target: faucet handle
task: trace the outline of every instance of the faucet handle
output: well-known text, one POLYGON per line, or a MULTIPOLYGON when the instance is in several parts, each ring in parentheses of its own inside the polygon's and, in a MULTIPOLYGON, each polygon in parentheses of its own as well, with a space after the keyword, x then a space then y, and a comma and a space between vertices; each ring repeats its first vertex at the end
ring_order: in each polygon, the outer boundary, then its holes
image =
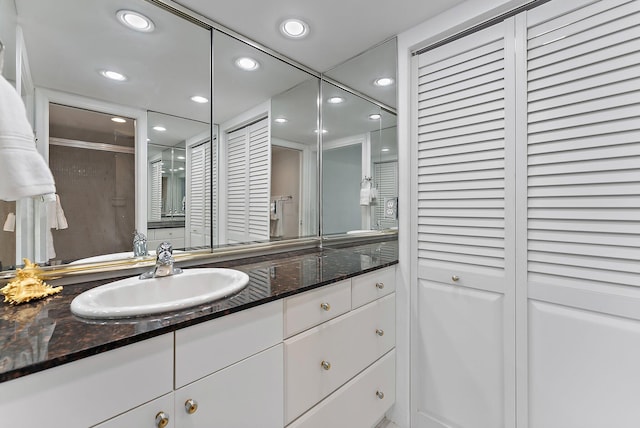
POLYGON ((156 253, 159 257, 160 253, 163 253, 167 252, 171 255, 173 252, 173 248, 172 243, 164 241, 166 242, 162 242, 157 248, 156 253))

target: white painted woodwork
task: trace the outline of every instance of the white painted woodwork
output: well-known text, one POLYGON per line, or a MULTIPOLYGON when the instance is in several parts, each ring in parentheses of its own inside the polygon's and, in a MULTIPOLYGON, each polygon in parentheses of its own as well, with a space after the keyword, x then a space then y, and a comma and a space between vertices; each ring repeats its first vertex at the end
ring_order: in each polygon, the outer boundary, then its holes
POLYGON ((284 337, 286 338, 329 320, 345 313, 351 310, 351 279, 347 279, 339 282, 333 285, 323 287, 304 293, 295 295, 284 300, 284 337))
POLYGON ((414 61, 415 73, 417 144, 417 284, 414 325, 413 362, 413 424, 419 428, 440 428, 449 427, 484 428, 515 426, 515 251, 514 220, 515 91, 514 19, 508 20, 422 54, 414 61))
POLYGON ((96 428, 157 428, 155 421, 157 414, 163 411, 169 418, 169 422, 166 428, 172 428, 176 427, 174 416, 174 394, 170 393, 129 411, 123 414, 113 418, 96 426, 96 428))
POLYGON ((628 428, 637 427, 640 419, 640 407, 636 404, 640 393, 640 383, 635 381, 640 378, 640 321, 607 314, 530 300, 529 307, 529 428, 596 428, 605 427, 628 428))
POLYGON ((148 251, 154 250, 163 242, 167 241, 171 243, 175 249, 184 248, 185 244, 185 228, 162 228, 158 229, 148 229, 147 237, 148 251))
POLYGON ((186 215, 186 224, 188 224, 187 236, 188 242, 191 247, 210 245, 210 235, 212 224, 212 215, 211 194, 212 190, 211 181, 211 174, 212 162, 217 159, 212 159, 211 141, 206 141, 198 145, 189 146, 188 171, 186 215))
POLYGON ((307 331, 285 341, 285 422, 289 423, 346 382, 395 346, 395 295, 392 294, 307 331), (328 371, 321 366, 323 360, 331 365, 328 371), (384 335, 378 335, 375 330, 382 330, 384 335))
POLYGON ((288 428, 371 428, 384 417, 385 412, 391 407, 395 400, 395 365, 396 361, 394 349, 381 358, 353 379, 288 426, 288 428), (376 393, 382 393, 381 399, 376 393))
POLYGON ((162 212, 162 162, 161 159, 150 163, 150 190, 149 194, 150 204, 148 219, 151 221, 160 221, 162 212))
POLYGON ((392 293, 396 290, 395 281, 396 267, 392 266, 352 278, 352 308, 356 308, 392 293))
POLYGON ((170 392, 173 388, 173 334, 164 335, 93 356, 3 383, 1 389, 0 411, 3 427, 37 428, 47 426, 63 426, 67 428, 85 428, 96 424, 170 392))
POLYGON ((268 240, 270 227, 270 180, 271 154, 269 120, 265 118, 255 123, 229 133, 227 137, 226 196, 227 236, 229 240, 237 242, 245 242, 257 240, 268 240))
POLYGON ((178 388, 210 374, 283 341, 283 302, 279 300, 179 330, 175 332, 175 386, 178 388))
POLYGON ((251 427, 270 428, 283 428, 283 345, 280 344, 177 390, 175 394, 175 428, 223 427, 228 428, 247 428, 251 427), (195 400, 199 406, 193 414, 186 413, 185 402, 190 399, 195 400))

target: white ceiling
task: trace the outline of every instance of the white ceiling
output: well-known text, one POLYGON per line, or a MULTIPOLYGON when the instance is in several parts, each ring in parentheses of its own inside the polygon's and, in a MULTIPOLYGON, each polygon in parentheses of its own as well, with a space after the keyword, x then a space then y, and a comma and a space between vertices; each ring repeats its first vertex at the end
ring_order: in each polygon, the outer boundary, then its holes
POLYGON ((462 2, 464 0, 392 0, 388 1, 354 0, 323 0, 319 1, 285 0, 178 0, 181 4, 229 28, 317 71, 323 72, 425 20, 434 16, 462 2), (303 40, 289 40, 279 33, 279 25, 284 19, 292 17, 302 19, 310 25, 310 35, 303 40))

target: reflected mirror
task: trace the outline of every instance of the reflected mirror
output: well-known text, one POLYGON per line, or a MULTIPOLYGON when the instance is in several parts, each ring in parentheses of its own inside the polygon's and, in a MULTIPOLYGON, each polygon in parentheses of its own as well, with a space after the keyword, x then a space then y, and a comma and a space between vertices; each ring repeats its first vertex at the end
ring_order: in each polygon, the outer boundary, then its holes
POLYGON ((316 165, 318 136, 316 132, 319 82, 318 78, 218 31, 213 32, 214 57, 214 119, 218 132, 218 144, 213 153, 214 173, 214 201, 217 197, 219 210, 214 208, 214 246, 251 242, 263 242, 317 235, 317 172, 316 165))
POLYGON ((367 233, 390 229, 397 229, 397 149, 396 116, 375 104, 323 80, 323 101, 322 106, 323 128, 322 161, 323 175, 323 235, 367 233))

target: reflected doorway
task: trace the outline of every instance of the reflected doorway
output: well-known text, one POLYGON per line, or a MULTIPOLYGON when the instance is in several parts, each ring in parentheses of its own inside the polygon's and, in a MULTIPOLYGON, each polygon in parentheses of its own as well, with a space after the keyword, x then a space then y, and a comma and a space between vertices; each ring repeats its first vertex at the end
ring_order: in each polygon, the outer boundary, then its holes
POLYGON ((287 239, 301 236, 300 212, 301 208, 300 197, 302 193, 300 187, 303 180, 301 176, 303 158, 303 154, 300 150, 272 145, 271 158, 271 189, 270 212, 270 239, 287 239))

